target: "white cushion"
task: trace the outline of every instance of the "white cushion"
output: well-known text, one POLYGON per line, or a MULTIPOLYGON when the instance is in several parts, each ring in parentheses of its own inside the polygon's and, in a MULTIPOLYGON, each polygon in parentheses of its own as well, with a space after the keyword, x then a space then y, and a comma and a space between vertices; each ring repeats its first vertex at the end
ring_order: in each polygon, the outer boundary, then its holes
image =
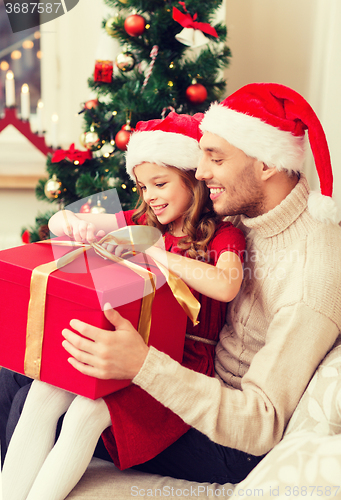
POLYGON ((322 497, 341 498, 341 346, 337 346, 328 354, 315 373, 300 401, 288 425, 282 440, 235 489, 234 496, 239 497, 252 491, 252 496, 262 496, 263 499, 303 497, 318 499, 322 497))

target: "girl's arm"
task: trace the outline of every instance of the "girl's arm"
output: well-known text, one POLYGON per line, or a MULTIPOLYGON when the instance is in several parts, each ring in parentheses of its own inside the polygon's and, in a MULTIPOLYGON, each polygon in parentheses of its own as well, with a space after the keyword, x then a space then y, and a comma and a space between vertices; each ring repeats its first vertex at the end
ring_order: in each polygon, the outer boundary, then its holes
POLYGON ((236 296, 240 288, 243 276, 243 270, 241 261, 237 254, 229 251, 223 252, 218 259, 216 266, 170 252, 166 252, 160 248, 154 246, 147 250, 146 253, 163 264, 181 278, 188 286, 201 293, 211 298, 224 302, 229 302, 236 296))
POLYGON ((74 238, 75 241, 93 241, 111 231, 118 229, 118 222, 115 214, 106 214, 78 213, 76 214, 67 210, 61 210, 50 218, 48 225, 50 230, 54 235, 59 236, 66 235, 74 238))

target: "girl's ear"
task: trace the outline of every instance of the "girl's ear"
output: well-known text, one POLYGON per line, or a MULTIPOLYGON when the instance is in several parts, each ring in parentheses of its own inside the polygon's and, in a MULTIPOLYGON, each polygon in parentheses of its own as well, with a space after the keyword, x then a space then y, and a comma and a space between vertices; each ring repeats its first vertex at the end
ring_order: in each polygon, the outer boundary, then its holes
POLYGON ((268 167, 266 164, 262 163, 263 167, 262 168, 261 175, 261 179, 264 181, 268 180, 270 178, 278 172, 279 171, 275 168, 277 167, 268 167))

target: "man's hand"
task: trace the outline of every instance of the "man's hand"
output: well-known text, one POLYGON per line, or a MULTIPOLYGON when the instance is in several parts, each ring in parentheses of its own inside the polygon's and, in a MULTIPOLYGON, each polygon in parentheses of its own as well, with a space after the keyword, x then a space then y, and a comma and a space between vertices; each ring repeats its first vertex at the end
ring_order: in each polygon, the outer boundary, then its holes
POLYGON ((72 356, 68 360, 72 366, 82 373, 91 376, 102 379, 133 379, 142 366, 147 355, 149 349, 139 334, 128 320, 124 319, 117 311, 113 310, 109 304, 105 304, 104 311, 106 317, 115 326, 115 331, 104 330, 85 323, 76 319, 71 320, 70 327, 78 332, 83 336, 65 328, 62 332, 64 337, 63 346, 72 356))

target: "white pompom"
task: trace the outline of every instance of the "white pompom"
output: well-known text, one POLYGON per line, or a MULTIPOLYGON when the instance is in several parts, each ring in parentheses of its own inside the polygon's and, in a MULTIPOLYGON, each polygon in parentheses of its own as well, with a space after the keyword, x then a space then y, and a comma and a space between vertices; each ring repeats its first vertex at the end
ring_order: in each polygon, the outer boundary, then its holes
POLYGON ((322 222, 327 223, 331 223, 338 224, 341 219, 340 215, 339 210, 334 200, 330 196, 325 196, 318 192, 313 191, 309 194, 308 201, 308 209, 313 218, 322 222))

